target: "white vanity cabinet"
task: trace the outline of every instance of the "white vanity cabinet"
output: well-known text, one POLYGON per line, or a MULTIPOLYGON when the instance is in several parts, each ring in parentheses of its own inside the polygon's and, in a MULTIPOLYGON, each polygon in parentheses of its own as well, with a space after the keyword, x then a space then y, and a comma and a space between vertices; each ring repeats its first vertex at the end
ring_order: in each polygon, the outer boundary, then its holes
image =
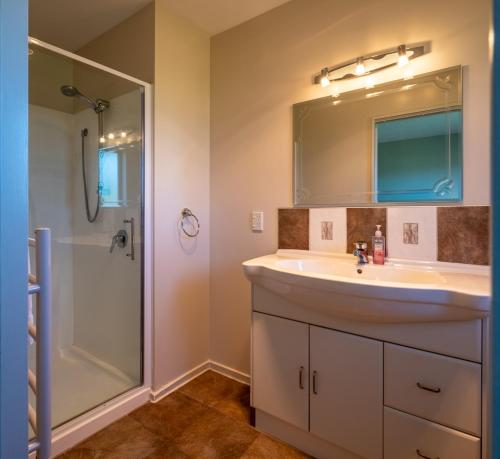
POLYGON ((320 327, 310 326, 310 370, 311 374, 310 407, 310 432, 327 441, 331 442, 368 459, 382 459, 383 414, 381 409, 383 402, 383 344, 378 341, 320 327))
POLYGON ((484 439, 484 384, 482 348, 482 321, 402 324, 368 323, 323 317, 254 285, 252 323, 252 405, 255 409, 256 427, 297 447, 319 459, 488 459, 484 439))
POLYGON ((383 344, 378 341, 278 317, 254 312, 252 335, 252 402, 253 406, 292 425, 368 459, 382 459, 383 421, 382 413, 383 395, 383 344))
POLYGON ((309 328, 307 324, 258 313, 254 313, 253 320, 253 332, 252 336, 253 348, 252 382, 254 389, 252 393, 252 405, 303 430, 307 430, 309 419, 308 408, 309 394, 308 390, 309 328))

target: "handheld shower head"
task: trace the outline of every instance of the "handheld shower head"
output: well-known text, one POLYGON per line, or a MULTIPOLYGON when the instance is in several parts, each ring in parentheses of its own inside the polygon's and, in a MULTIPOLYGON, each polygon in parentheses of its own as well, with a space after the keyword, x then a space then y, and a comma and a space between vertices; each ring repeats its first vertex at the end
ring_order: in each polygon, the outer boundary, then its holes
POLYGON ((76 97, 83 100, 93 108, 96 113, 100 113, 110 106, 109 102, 101 99, 94 100, 80 92, 75 86, 69 85, 63 85, 60 89, 63 95, 70 97, 76 97))
POLYGON ((80 94, 77 88, 73 86, 69 85, 64 85, 60 87, 62 94, 69 97, 74 97, 80 94))

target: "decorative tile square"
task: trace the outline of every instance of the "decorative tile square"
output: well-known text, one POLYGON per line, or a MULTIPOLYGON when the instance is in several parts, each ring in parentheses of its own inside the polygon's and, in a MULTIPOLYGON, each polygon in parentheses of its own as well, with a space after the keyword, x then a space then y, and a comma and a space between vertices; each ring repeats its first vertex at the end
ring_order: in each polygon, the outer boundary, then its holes
POLYGON ((404 223, 403 226, 403 243, 406 244, 418 244, 418 223, 404 223))
POLYGON ((441 261, 485 265, 489 264, 490 238, 490 210, 489 206, 465 206, 463 207, 440 207, 437 209, 438 223, 438 260, 441 261))
POLYGON ((309 250, 309 209, 296 208, 294 209, 278 209, 278 249, 286 249, 309 250))
POLYGON ((436 207, 423 207, 390 207, 387 211, 387 218, 388 222, 387 235, 388 256, 394 258, 398 258, 428 261, 436 261, 437 257, 437 224, 436 207))
POLYGON ((346 249, 347 253, 352 253, 354 249, 354 243, 359 240, 365 240, 368 244, 368 250, 369 254, 372 254, 372 237, 374 236, 376 229, 376 225, 381 225, 382 235, 386 235, 387 228, 386 224, 387 218, 386 208, 378 207, 373 208, 347 208, 347 245, 346 249))
POLYGON ((346 208, 314 208, 310 209, 309 220, 309 242, 310 250, 317 251, 341 253, 345 253, 346 249, 346 208))
POLYGON ((331 221, 322 221, 321 224, 321 239, 324 240, 333 240, 333 222, 331 221))

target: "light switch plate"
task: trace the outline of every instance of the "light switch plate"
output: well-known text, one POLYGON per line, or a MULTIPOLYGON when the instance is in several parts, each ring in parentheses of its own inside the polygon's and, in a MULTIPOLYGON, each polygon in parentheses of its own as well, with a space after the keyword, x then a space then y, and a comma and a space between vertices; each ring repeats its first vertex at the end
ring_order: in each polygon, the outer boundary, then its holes
POLYGON ((251 225, 252 231, 263 231, 264 227, 264 212, 262 211, 252 211, 251 218, 251 225))

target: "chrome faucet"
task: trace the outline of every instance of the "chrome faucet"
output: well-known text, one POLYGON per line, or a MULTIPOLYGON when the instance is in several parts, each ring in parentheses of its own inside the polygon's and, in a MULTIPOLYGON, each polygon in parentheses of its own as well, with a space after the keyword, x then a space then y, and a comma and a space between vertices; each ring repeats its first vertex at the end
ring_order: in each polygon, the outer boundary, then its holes
POLYGON ((364 241, 358 241, 354 243, 355 249, 353 253, 355 257, 356 255, 358 258, 357 266, 361 266, 369 263, 367 252, 367 243, 364 241))

